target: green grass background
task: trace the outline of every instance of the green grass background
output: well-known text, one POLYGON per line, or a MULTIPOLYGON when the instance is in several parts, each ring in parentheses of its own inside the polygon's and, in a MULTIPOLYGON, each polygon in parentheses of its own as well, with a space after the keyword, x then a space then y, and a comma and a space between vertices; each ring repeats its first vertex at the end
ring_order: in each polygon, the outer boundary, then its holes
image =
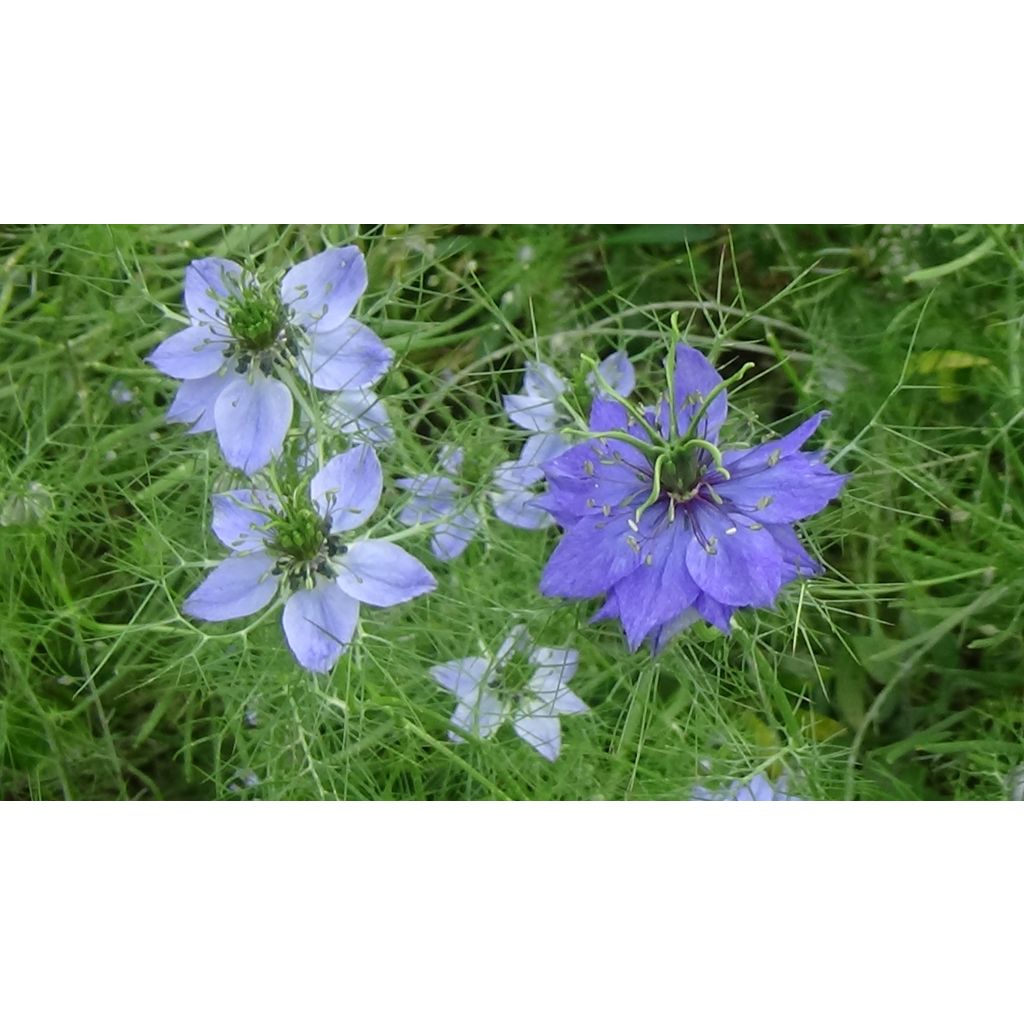
POLYGON ((784 771, 808 799, 1005 799, 1022 759, 1024 543, 1023 232, 1003 227, 668 226, 216 227, 61 226, 0 229, 0 794, 7 799, 682 799, 698 784, 784 771), (596 605, 541 599, 536 582, 557 533, 518 531, 491 519, 460 560, 434 563, 422 536, 410 542, 439 578, 435 594, 391 610, 364 609, 360 640, 326 680, 300 672, 285 648, 277 615, 212 626, 185 621, 179 604, 223 551, 209 532, 209 494, 232 483, 210 435, 191 437, 162 418, 174 386, 141 360, 177 326, 184 266, 198 256, 225 255, 278 271, 326 246, 355 241, 367 255, 371 283, 358 312, 396 350, 396 367, 381 384, 399 437, 383 459, 388 482, 379 517, 385 527, 402 497, 389 481, 432 467, 440 442, 463 444, 481 502, 490 468, 517 453, 523 437, 501 413, 500 394, 519 390, 524 360, 538 357, 578 376, 580 355, 628 349, 645 399, 659 388, 672 319, 724 369, 751 358, 757 367, 733 393, 728 443, 756 443, 822 407, 834 412, 812 446, 827 446, 835 469, 854 474, 841 499, 803 527, 807 543, 829 567, 826 576, 787 588, 775 610, 741 613, 731 639, 701 626, 684 634, 660 657, 628 652, 616 623, 587 624, 596 605), (453 745, 444 738, 453 700, 425 675, 428 665, 497 645, 513 622, 524 622, 539 643, 575 646, 582 656, 574 687, 594 711, 563 721, 563 756, 550 766, 505 728, 493 741, 453 745))

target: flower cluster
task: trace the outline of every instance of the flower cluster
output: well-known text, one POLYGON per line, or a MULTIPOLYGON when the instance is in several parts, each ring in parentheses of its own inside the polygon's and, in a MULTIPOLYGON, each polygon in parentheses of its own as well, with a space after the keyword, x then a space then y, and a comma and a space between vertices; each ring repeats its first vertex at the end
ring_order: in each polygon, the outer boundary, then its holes
POLYGON ((350 644, 357 627, 360 603, 390 607, 435 589, 436 581, 420 561, 387 539, 352 534, 375 513, 383 491, 382 468, 370 443, 386 443, 393 437, 386 411, 372 388, 392 362, 392 353, 371 330, 351 315, 368 282, 365 261, 355 245, 327 250, 289 269, 277 286, 268 286, 233 261, 210 257, 193 262, 185 272, 184 302, 191 324, 159 345, 149 358, 159 370, 182 381, 167 418, 190 425, 189 433, 215 432, 227 465, 257 479, 256 485, 213 495, 212 531, 231 552, 184 601, 184 613, 205 621, 225 621, 260 612, 279 596, 283 598, 282 624, 289 648, 301 666, 315 672, 329 672, 350 644), (317 468, 309 435, 316 427, 306 416, 289 460, 284 453, 297 401, 307 408, 320 391, 328 394, 319 411, 323 424, 349 440, 364 440, 317 468), (285 491, 278 482, 313 472, 307 484, 285 491))
POLYGON ((740 780, 733 780, 725 789, 713 790, 698 786, 693 789, 692 798, 696 800, 715 801, 782 801, 801 800, 801 797, 789 794, 787 777, 783 775, 773 782, 765 773, 759 773, 747 782, 740 780))
POLYGON ((748 449, 721 452, 716 445, 727 414, 726 383, 700 351, 681 344, 675 349, 667 399, 634 415, 626 403, 599 397, 588 421, 592 436, 543 465, 549 490, 537 503, 549 511, 565 532, 541 575, 541 592, 547 596, 577 599, 606 597, 595 619, 619 618, 633 651, 648 637, 657 651, 677 632, 700 618, 728 634, 733 613, 742 608, 771 606, 783 584, 822 569, 804 549, 791 524, 823 509, 839 492, 847 478, 827 468, 819 454, 800 451, 826 414, 820 412, 783 437, 748 449))
MULTIPOLYGON (((394 542, 409 534, 428 533, 433 557, 445 562, 460 556, 481 528, 489 508, 505 524, 534 531, 556 524, 564 531, 540 577, 540 592, 549 597, 604 600, 594 619, 618 618, 632 651, 648 640, 656 650, 699 617, 728 634, 734 612, 771 605, 784 584, 822 568, 804 549, 792 526, 838 496, 845 479, 802 448, 826 415, 820 412, 783 437, 746 449, 722 450, 718 438, 727 416, 727 384, 703 355, 681 343, 669 352, 666 396, 644 409, 632 403, 636 374, 625 352, 614 353, 571 384, 543 361, 526 364, 522 392, 503 395, 503 410, 526 436, 518 457, 478 468, 460 447, 446 443, 436 455, 437 470, 393 481, 407 496, 395 515, 406 530, 384 537, 372 522, 386 488, 376 448, 394 441, 394 430, 375 386, 392 364, 392 351, 353 314, 368 281, 364 258, 355 245, 327 250, 296 265, 271 284, 229 259, 201 258, 186 269, 184 296, 189 325, 157 346, 149 362, 181 383, 167 416, 193 434, 213 431, 228 466, 248 478, 212 497, 212 532, 229 552, 184 600, 183 611, 197 620, 219 622, 279 610, 286 643, 299 665, 312 672, 329 673, 357 635, 361 604, 391 608, 436 589, 436 579, 419 560, 394 542)), ((515 626, 497 649, 431 666, 428 675, 457 699, 449 735, 454 742, 492 737, 505 722, 543 758, 554 761, 561 747, 561 716, 583 714, 589 706, 568 687, 580 664, 576 649, 535 645, 523 626, 515 626)), ((694 790, 698 799, 788 799, 785 782, 758 777, 721 791, 694 790)))

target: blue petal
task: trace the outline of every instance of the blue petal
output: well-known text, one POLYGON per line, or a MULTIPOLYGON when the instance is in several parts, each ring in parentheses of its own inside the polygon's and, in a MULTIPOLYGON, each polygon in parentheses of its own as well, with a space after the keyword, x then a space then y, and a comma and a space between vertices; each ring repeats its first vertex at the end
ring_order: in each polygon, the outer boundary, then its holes
POLYGON ((281 452, 284 440, 292 420, 293 403, 291 394, 286 386, 279 381, 258 374, 251 384, 247 378, 239 376, 226 386, 217 399, 214 410, 214 418, 220 447, 229 465, 251 474, 264 467, 281 452))
POLYGON ((731 479, 713 482, 714 491, 730 505, 760 523, 784 524, 792 523, 821 511, 840 492, 848 477, 836 473, 820 462, 816 462, 802 454, 793 454, 756 469, 750 460, 744 460, 745 469, 736 471, 731 479))
POLYGON ((649 637, 653 655, 657 655, 665 649, 670 640, 698 620, 700 616, 695 607, 686 610, 678 616, 659 627, 649 637))
POLYGON ((558 427, 561 417, 558 409, 550 399, 527 395, 504 395, 502 400, 504 408, 512 422, 526 430, 537 433, 554 431, 558 427))
POLYGON ((213 336, 208 328, 192 326, 184 329, 162 342, 146 360, 164 374, 178 379, 191 380, 206 378, 220 370, 224 364, 227 342, 213 336))
POLYGON ((196 434, 213 430, 215 426, 214 411, 216 400, 227 385, 236 379, 242 379, 236 374, 229 372, 224 374, 216 373, 201 379, 184 381, 180 386, 166 416, 169 422, 193 424, 188 433, 196 434))
POLYGON ((261 509, 278 508, 278 502, 269 491, 241 489, 212 495, 213 514, 212 530, 221 542, 239 552, 263 551, 268 537, 266 528, 269 521, 267 514, 261 509))
POLYGON ((297 590, 286 602, 282 622, 288 644, 298 663, 308 670, 316 672, 329 672, 350 643, 358 621, 359 603, 344 593, 331 581, 323 580, 312 590, 297 590))
POLYGON ((811 417, 792 431, 777 439, 763 443, 752 448, 728 452, 723 455, 723 462, 727 469, 737 474, 752 470, 760 470, 782 458, 795 454, 814 433, 823 420, 829 417, 829 411, 821 411, 811 417))
POLYGON ((536 713, 517 716, 512 720, 513 727, 517 734, 539 754, 546 759, 553 762, 560 752, 561 738, 560 722, 558 717, 536 713))
POLYGON ((310 486, 311 497, 319 513, 330 518, 333 532, 339 532, 354 529, 367 521, 378 507, 383 487, 383 475, 377 455, 372 447, 364 444, 356 447, 331 459, 314 477, 310 486))
POLYGON ((640 548, 636 536, 626 523, 631 514, 627 512, 608 516, 588 517, 568 528, 542 572, 540 590, 545 597, 586 598, 600 595, 641 564, 640 548))
POLYGON ((769 533, 744 515, 727 515, 708 501, 693 501, 686 506, 694 534, 686 552, 686 566, 697 585, 717 601, 727 605, 742 606, 746 605, 765 606, 772 604, 781 586, 782 578, 782 553, 769 533))
MULTIPOLYGON (((460 700, 451 719, 452 726, 470 735, 485 739, 492 735, 500 726, 506 715, 505 707, 495 693, 486 687, 480 687, 469 694, 465 700, 460 700)), ((454 742, 463 742, 462 737, 454 732, 448 734, 454 742)))
POLYGON ((404 525, 430 524, 453 513, 456 507, 456 499, 462 496, 461 489, 445 476, 420 476, 412 478, 401 478, 395 481, 397 488, 410 491, 410 500, 398 511, 398 520, 404 525))
POLYGON ((464 449, 459 446, 448 444, 443 444, 440 450, 438 458, 438 463, 443 472, 451 476, 455 476, 460 473, 464 460, 465 454, 464 449))
POLYGON ((784 557, 783 582, 790 582, 798 577, 817 575, 824 571, 822 566, 806 552, 792 527, 780 524, 768 524, 766 528, 778 545, 784 557))
POLYGON ((543 464, 558 457, 572 447, 573 442, 557 431, 533 434, 527 439, 515 464, 536 471, 538 481, 543 475, 542 468, 543 464))
POLYGON ((472 509, 467 508, 453 515, 437 527, 431 539, 431 550, 435 557, 442 561, 450 561, 460 556, 476 534, 480 524, 479 515, 472 509))
POLYGON ((530 709, 547 715, 562 714, 578 714, 587 712, 590 708, 569 687, 569 682, 577 672, 579 655, 576 650, 541 647, 537 647, 529 654, 529 661, 537 667, 527 684, 530 694, 530 709))
POLYGON ((335 564, 338 571, 337 585, 353 598, 377 606, 386 607, 405 602, 435 589, 437 581, 420 561, 393 543, 381 540, 365 540, 352 544, 346 553, 338 558, 335 564))
MULTIPOLYGON (((626 352, 620 351, 606 358, 598 365, 597 370, 604 382, 616 392, 624 397, 628 397, 635 386, 635 370, 626 352)), ((599 384, 594 373, 588 375, 587 381, 592 390, 598 393, 599 384)))
POLYGON ((252 614, 264 608, 273 598, 278 586, 278 580, 270 575, 274 565, 273 557, 263 554, 243 554, 229 557, 214 569, 183 603, 183 611, 190 616, 207 621, 222 621, 252 614))
POLYGON ((682 516, 670 523, 665 509, 656 505, 644 513, 643 529, 654 531, 641 541, 641 566, 614 584, 622 622, 630 649, 636 651, 648 633, 675 618, 691 607, 701 591, 686 568, 687 552, 692 536, 682 516))
POLYGON ((695 611, 711 625, 726 635, 731 635, 731 619, 737 607, 724 604, 716 600, 706 593, 701 593, 698 597, 694 607, 695 611))
POLYGON ((393 352, 383 344, 374 332, 354 319, 347 319, 333 331, 317 333, 303 351, 298 368, 303 377, 320 389, 329 391, 346 390, 373 385, 386 372, 393 358, 393 352))
POLYGON ((394 434, 384 402, 369 387, 336 391, 328 397, 325 404, 325 420, 328 425, 347 434, 361 436, 374 445, 385 445, 394 440, 394 434))
POLYGON ((555 403, 559 397, 567 389, 567 383, 555 369, 546 363, 530 361, 526 365, 524 376, 524 394, 533 397, 546 399, 555 403))
POLYGON ((227 333, 227 317, 223 305, 223 298, 230 296, 240 295, 240 282, 247 278, 243 268, 233 261, 215 257, 209 257, 191 262, 185 271, 184 304, 194 325, 205 325, 227 333))
POLYGON ((492 673, 492 661, 485 657, 475 656, 455 660, 433 666, 429 670, 429 674, 440 685, 460 698, 466 698, 489 679, 492 673))
POLYGON ((350 316, 359 298, 366 289, 368 278, 364 256, 355 245, 329 249, 295 265, 284 276, 281 286, 282 301, 296 314, 297 323, 321 335, 338 327, 350 316))
MULTIPOLYGON (((724 380, 702 352, 680 343, 676 347, 676 362, 674 378, 674 387, 678 426, 681 435, 687 432, 693 419, 708 396, 724 380)), ((713 400, 701 420, 695 436, 715 443, 727 415, 728 407, 726 394, 723 390, 713 400)), ((663 431, 667 433, 663 405, 660 417, 663 431)))

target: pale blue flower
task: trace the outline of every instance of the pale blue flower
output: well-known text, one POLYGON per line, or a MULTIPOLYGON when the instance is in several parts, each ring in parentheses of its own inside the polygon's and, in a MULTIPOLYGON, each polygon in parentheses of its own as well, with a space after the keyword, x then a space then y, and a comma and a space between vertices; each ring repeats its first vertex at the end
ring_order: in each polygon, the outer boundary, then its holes
POLYGON ((377 336, 350 315, 367 284, 366 260, 355 246, 329 249, 292 267, 282 278, 279 289, 263 288, 234 261, 211 257, 192 262, 185 272, 184 302, 191 325, 161 343, 148 359, 159 370, 183 382, 168 412, 168 421, 190 424, 190 434, 214 430, 228 464, 251 475, 279 455, 293 416, 293 397, 285 381, 291 370, 320 390, 335 391, 367 388, 383 376, 393 357, 377 336))
POLYGON ((448 736, 455 742, 464 742, 463 733, 482 739, 492 736, 505 721, 510 722, 517 735, 548 760, 554 761, 561 749, 561 729, 559 715, 585 713, 589 707, 567 686, 578 668, 578 651, 537 646, 532 643, 524 627, 518 626, 511 631, 494 656, 475 656, 458 659, 434 666, 428 671, 437 683, 456 696, 457 705, 451 720, 453 730, 448 736), (509 677, 510 663, 516 654, 525 658, 532 670, 528 678, 518 683, 509 677))
POLYGON ((753 801, 776 801, 799 800, 803 798, 788 794, 788 782, 786 776, 781 776, 774 783, 763 773, 759 773, 748 781, 734 780, 723 789, 713 790, 698 786, 693 789, 692 798, 698 800, 753 801))
POLYGON ((357 626, 360 602, 387 608, 433 590, 437 583, 420 561, 390 541, 352 537, 350 532, 366 523, 376 509, 382 493, 383 480, 379 460, 371 447, 363 444, 330 460, 311 480, 308 504, 289 499, 289 508, 283 509, 281 500, 264 490, 237 490, 213 496, 213 533, 234 552, 212 571, 184 603, 184 612, 205 621, 222 621, 257 613, 270 603, 281 589, 287 592, 282 621, 287 642, 298 663, 312 671, 328 673, 348 646, 357 626))

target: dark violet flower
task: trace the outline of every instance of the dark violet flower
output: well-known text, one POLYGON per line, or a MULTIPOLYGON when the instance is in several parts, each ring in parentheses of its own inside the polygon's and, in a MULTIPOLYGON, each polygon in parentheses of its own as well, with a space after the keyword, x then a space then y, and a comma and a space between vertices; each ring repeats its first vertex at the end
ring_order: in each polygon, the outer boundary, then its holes
MULTIPOLYGON (((540 362, 528 362, 524 374, 523 392, 516 394, 503 396, 503 405, 513 423, 530 432, 531 436, 517 461, 524 466, 540 467, 542 463, 557 456, 571 446, 572 440, 563 431, 573 423, 571 416, 560 400, 569 385, 550 365, 540 362)), ((625 352, 617 352, 603 360, 586 379, 592 392, 599 393, 598 373, 607 386, 624 397, 628 396, 635 385, 635 371, 625 352)))
POLYGON ((802 798, 788 793, 788 781, 784 775, 773 783, 765 774, 759 773, 747 782, 736 780, 723 789, 713 790, 698 786, 693 789, 692 798, 698 800, 723 801, 780 801, 801 800, 802 798))
POLYGON ((215 430, 226 461, 250 475, 268 464, 280 451, 292 420, 293 398, 285 379, 290 379, 292 370, 320 390, 336 391, 366 388, 383 376, 393 356, 375 334, 350 316, 367 284, 366 260, 355 246, 330 249, 296 265, 285 273, 278 288, 263 287, 234 261, 211 257, 192 262, 185 272, 184 302, 191 324, 159 345, 148 359, 158 370, 183 381, 168 412, 168 421, 190 424, 190 434, 215 430))
POLYGON ((644 412, 642 424, 632 417, 622 403, 602 398, 595 400, 589 425, 595 435, 543 465, 549 489, 536 503, 550 512, 565 532, 543 572, 540 591, 547 596, 580 599, 605 595, 606 602, 595 618, 620 618, 631 650, 649 636, 657 651, 674 634, 699 617, 728 634, 731 615, 739 608, 771 606, 784 583, 822 570, 803 548, 791 524, 821 510, 841 489, 846 479, 825 466, 820 454, 800 451, 826 414, 820 412, 783 437, 748 449, 720 452, 716 443, 727 413, 725 382, 700 351, 678 344, 671 382, 676 416, 670 420, 668 400, 644 412))
POLYGON ((287 642, 297 661, 310 671, 329 672, 349 644, 357 626, 360 602, 387 608, 435 589, 436 581, 419 560, 387 540, 352 538, 351 531, 368 521, 380 501, 383 483, 379 460, 371 447, 363 444, 330 460, 311 480, 308 500, 301 494, 284 503, 266 490, 238 490, 213 496, 213 532, 233 553, 214 569, 184 603, 184 612, 205 621, 223 621, 256 613, 268 605, 282 587, 287 592, 282 621, 287 642))
MULTIPOLYGON (((436 682, 457 697, 458 702, 451 720, 452 727, 483 740, 494 734, 504 721, 510 721, 516 733, 542 756, 551 761, 558 757, 561 741, 560 714, 581 714, 590 709, 568 686, 578 667, 578 652, 571 649, 550 648, 533 645, 523 626, 512 630, 495 655, 468 657, 433 666, 429 671, 436 682)), ((449 735, 454 742, 463 742, 463 736, 451 731, 449 735)))
POLYGON ((481 520, 478 512, 469 504, 469 498, 463 485, 456 479, 464 462, 464 451, 460 448, 446 445, 441 448, 439 463, 442 474, 422 475, 395 480, 396 486, 411 493, 410 499, 397 515, 403 525, 436 525, 431 537, 431 549, 434 556, 443 561, 453 560, 463 552, 478 530, 481 520))

